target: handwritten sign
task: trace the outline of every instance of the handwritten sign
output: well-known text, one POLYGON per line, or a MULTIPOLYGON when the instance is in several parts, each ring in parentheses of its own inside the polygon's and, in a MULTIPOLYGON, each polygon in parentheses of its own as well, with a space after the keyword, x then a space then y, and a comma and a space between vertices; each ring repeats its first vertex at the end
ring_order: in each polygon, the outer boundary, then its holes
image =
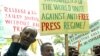
POLYGON ((85 32, 89 30, 88 14, 87 11, 88 13, 87 4, 87 0, 40 0, 40 11, 41 25, 41 35, 56 34, 60 34, 58 33, 62 34, 63 32, 63 34, 66 33, 64 34, 69 33, 74 33, 85 32))
POLYGON ((12 2, 8 1, 4 1, 2 0, 2 5, 1 3, 2 6, 0 8, 1 11, 0 16, 0 34, 6 34, 2 36, 10 37, 12 34, 17 33, 17 34, 26 26, 32 26, 37 29, 39 30, 40 26, 39 23, 40 25, 39 20, 40 20, 39 17, 39 8, 38 10, 39 5, 38 7, 39 2, 38 1, 28 0, 30 1, 26 0, 25 1, 15 0, 16 1, 11 0, 12 2), (13 2, 14 4, 11 3, 13 2))

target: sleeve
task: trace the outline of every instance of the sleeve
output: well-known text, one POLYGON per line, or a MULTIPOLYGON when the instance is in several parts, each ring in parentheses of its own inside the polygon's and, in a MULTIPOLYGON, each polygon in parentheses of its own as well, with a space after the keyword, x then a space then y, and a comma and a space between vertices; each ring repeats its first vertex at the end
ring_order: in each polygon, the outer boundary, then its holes
POLYGON ((19 43, 12 42, 8 50, 4 55, 5 56, 17 56, 19 50, 21 46, 19 43))

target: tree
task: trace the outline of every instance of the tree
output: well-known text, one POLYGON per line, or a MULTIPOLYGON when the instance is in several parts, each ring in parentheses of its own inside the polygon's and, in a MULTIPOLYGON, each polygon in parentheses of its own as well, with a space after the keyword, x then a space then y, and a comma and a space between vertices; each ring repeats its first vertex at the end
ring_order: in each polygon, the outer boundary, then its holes
POLYGON ((55 46, 57 44, 62 44, 63 47, 65 47, 65 38, 59 35, 55 35, 54 38, 55 36, 53 43, 54 41, 55 46))
MULTIPOLYGON (((60 35, 55 35, 54 38, 53 42, 55 45, 58 45, 58 46, 61 45, 63 48, 62 49, 65 49, 65 38, 60 35)), ((62 54, 60 50, 60 54, 59 51, 57 51, 57 56, 61 56, 61 55, 64 56, 64 50, 62 54)), ((60 48, 61 49, 61 48, 60 48)))

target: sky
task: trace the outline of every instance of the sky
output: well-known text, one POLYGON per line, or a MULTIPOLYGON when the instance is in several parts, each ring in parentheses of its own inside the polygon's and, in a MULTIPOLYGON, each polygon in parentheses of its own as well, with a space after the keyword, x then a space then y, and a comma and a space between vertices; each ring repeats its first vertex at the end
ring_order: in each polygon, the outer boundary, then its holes
POLYGON ((96 21, 96 20, 100 20, 100 0, 88 0, 88 6, 89 18, 89 22, 92 23, 96 21))

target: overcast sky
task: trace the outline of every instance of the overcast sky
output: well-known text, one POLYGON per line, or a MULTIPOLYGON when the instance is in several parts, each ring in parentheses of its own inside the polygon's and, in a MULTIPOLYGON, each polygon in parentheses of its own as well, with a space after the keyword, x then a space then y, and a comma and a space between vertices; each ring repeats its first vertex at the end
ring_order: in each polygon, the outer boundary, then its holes
POLYGON ((94 22, 95 21, 100 19, 100 0, 88 0, 88 6, 89 18, 90 23, 94 22))

